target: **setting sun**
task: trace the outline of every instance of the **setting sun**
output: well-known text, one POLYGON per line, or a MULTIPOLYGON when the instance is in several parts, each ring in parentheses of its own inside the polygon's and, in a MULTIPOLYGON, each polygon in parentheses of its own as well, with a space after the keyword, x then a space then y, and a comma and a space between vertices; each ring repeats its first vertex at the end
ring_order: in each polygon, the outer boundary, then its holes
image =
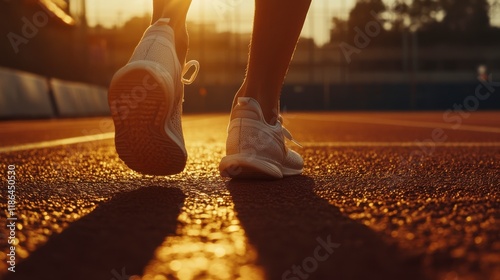
MULTIPOLYGON (((197 0, 193 0, 188 17, 191 22, 215 23, 217 30, 222 31, 247 32, 251 32, 254 5, 254 1, 232 0, 219 0, 215 1, 197 0)), ((107 27, 121 24, 130 17, 151 13, 152 5, 150 0, 134 0, 128 1, 126 6, 121 1, 113 0, 107 1, 87 0, 87 13, 89 24, 91 25, 101 24, 107 27)), ((303 31, 303 36, 308 37, 313 37, 317 43, 325 43, 329 38, 329 30, 331 27, 331 18, 334 16, 346 17, 350 8, 351 8, 355 0, 347 0, 335 2, 321 0, 313 1, 310 12, 303 31)))
MULTIPOLYGON (((218 31, 251 32, 253 13, 254 1, 238 0, 193 0, 188 17, 191 22, 214 23, 218 31)), ((329 32, 332 25, 332 17, 347 18, 350 11, 356 2, 356 0, 331 1, 327 0, 316 0, 312 1, 311 8, 301 36, 312 38, 319 44, 324 44, 329 40, 330 36, 329 32)), ((90 25, 102 24, 107 27, 116 25, 120 25, 130 17, 143 15, 152 11, 152 4, 151 0, 129 0, 125 6, 122 1, 114 0, 105 1, 91 0, 87 0, 87 16, 90 25)), ((493 7, 491 19, 492 25, 496 26, 500 25, 500 17, 497 16, 498 12, 498 8, 493 7)), ((72 0, 72 5, 77 6, 81 0, 72 0)), ((387 5, 391 5, 395 0, 384 1, 387 5)), ((493 0, 488 1, 493 4, 493 0)))

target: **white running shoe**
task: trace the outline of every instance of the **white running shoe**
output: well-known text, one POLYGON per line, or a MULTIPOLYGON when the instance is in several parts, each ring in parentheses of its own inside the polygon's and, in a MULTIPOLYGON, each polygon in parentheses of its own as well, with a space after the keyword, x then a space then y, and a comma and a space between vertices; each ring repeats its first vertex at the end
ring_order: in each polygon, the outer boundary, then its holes
POLYGON ((185 166, 187 158, 182 129, 181 121, 184 86, 193 82, 199 70, 199 63, 195 61, 190 61, 182 68, 176 53, 174 31, 168 24, 170 19, 160 19, 146 30, 143 37, 134 52, 129 62, 114 75, 109 90, 108 100, 115 127, 115 145, 120 158, 132 169, 143 174, 156 175, 170 175, 182 172, 185 166), (195 71, 189 79, 184 79, 183 75, 194 65, 195 71))
POLYGON ((219 166, 219 170, 222 176, 234 178, 256 178, 279 179, 288 176, 300 175, 303 170, 303 160, 299 154, 285 146, 285 137, 296 143, 289 132, 282 125, 281 119, 274 125, 270 125, 266 122, 259 104, 255 99, 246 97, 239 97, 237 105, 233 109, 231 115, 231 120, 228 129, 228 136, 226 146, 226 155, 222 160, 219 166))

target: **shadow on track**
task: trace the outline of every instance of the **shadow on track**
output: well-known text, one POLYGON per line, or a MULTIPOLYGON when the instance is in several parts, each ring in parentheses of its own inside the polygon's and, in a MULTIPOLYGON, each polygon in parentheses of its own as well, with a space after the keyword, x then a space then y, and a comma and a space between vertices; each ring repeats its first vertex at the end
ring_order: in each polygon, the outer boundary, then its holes
POLYGON ((135 275, 141 275, 148 262, 153 258, 155 250, 159 247, 167 236, 175 233, 178 215, 186 197, 178 188, 156 187, 140 188, 131 192, 118 194, 109 201, 99 206, 91 213, 72 224, 60 234, 51 237, 47 243, 37 250, 25 261, 16 268, 17 272, 8 276, 5 280, 22 279, 81 280, 94 279, 129 279, 123 276, 124 270, 128 276, 135 275))
POLYGON ((420 271, 420 265, 418 261, 404 257, 397 247, 386 243, 368 227, 346 217, 335 207, 313 192, 315 184, 311 178, 300 176, 277 181, 243 181, 233 180, 228 183, 228 188, 233 198, 235 209, 250 242, 256 249, 259 255, 258 264, 265 269, 268 279, 308 280, 315 279, 327 280, 332 279, 425 279, 420 271), (331 246, 323 246, 328 242, 331 246))

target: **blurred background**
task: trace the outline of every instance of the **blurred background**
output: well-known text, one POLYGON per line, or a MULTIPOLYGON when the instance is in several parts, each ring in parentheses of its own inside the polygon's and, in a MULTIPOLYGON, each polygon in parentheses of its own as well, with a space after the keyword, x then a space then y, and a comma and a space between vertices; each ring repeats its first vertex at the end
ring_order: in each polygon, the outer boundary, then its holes
MULTIPOLYGON (((464 98, 474 94, 477 86, 496 78, 500 65, 500 4, 498 0, 408 0, 404 1, 360 0, 314 0, 283 90, 282 105, 286 110, 439 110, 451 108, 455 103, 463 103, 464 98)), ((6 96, 18 94, 19 86, 6 86, 15 73, 32 73, 47 80, 47 89, 51 106, 57 107, 61 99, 58 87, 52 80, 72 86, 105 89, 115 71, 126 63, 143 32, 150 23, 151 0, 122 1, 114 0, 0 0, 0 74, 4 108, 8 108, 6 96)), ((188 58, 200 61, 202 69, 194 85, 186 87, 185 112, 208 112, 229 111, 233 95, 244 77, 253 13, 253 0, 194 0, 188 19, 191 44, 188 58)), ((500 109, 500 100, 498 92, 481 104, 480 109, 500 109)), ((62 115, 61 110, 55 109, 53 116, 62 115)), ((96 94, 105 95, 103 90, 96 90, 96 94)))

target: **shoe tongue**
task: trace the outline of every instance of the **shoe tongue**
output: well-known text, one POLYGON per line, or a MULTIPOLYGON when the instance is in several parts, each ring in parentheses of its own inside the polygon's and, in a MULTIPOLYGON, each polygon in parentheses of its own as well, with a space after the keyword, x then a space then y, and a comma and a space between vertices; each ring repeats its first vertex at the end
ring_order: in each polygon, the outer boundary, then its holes
POLYGON ((264 119, 263 116, 261 108, 259 104, 255 99, 248 97, 239 97, 237 100, 237 104, 234 108, 232 112, 231 119, 239 118, 243 118, 252 119, 260 121, 264 119))

